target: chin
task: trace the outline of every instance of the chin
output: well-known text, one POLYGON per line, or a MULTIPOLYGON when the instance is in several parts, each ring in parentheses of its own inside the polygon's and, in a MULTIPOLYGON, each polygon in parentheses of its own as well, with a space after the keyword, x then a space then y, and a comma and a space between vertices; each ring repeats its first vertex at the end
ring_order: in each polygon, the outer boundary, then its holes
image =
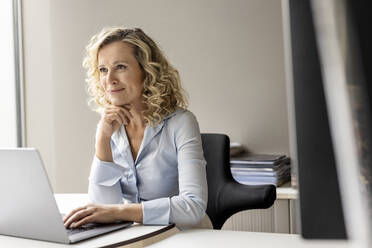
POLYGON ((121 100, 111 99, 111 104, 117 106, 121 106, 129 103, 126 101, 121 100))

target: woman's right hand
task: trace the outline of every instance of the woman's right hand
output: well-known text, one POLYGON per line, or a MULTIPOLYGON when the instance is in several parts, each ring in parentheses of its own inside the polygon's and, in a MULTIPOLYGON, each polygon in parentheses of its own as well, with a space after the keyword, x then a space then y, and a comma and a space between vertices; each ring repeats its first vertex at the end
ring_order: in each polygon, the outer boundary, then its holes
POLYGON ((104 109, 98 128, 97 137, 100 138, 106 139, 110 139, 113 133, 120 128, 121 125, 128 125, 130 121, 133 116, 132 115, 127 108, 119 106, 110 105, 104 109))

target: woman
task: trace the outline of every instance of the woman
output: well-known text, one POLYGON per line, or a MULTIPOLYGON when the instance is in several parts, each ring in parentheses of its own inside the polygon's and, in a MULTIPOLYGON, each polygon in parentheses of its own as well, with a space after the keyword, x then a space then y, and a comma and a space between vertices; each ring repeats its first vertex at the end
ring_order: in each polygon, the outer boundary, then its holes
POLYGON ((74 210, 63 219, 66 227, 75 228, 90 222, 107 223, 120 220, 133 221, 149 225, 163 225, 174 223, 179 226, 190 226, 199 223, 205 214, 207 202, 206 163, 203 156, 199 127, 195 116, 186 109, 187 105, 177 70, 169 64, 156 44, 141 29, 105 28, 91 39, 87 47, 83 65, 87 70, 88 91, 98 106, 97 110, 101 113, 101 119, 97 127, 96 138, 96 152, 93 162, 89 179, 89 197, 93 203, 74 210))

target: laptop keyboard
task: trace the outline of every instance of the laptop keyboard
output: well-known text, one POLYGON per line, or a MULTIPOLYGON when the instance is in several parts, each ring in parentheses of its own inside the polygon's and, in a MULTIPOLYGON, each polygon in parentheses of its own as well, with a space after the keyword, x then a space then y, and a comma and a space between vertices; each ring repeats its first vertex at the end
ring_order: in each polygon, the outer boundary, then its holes
MULTIPOLYGON (((66 228, 68 235, 72 235, 78 233, 90 230, 97 228, 102 225, 97 224, 93 223, 90 223, 86 224, 77 228, 66 228)), ((61 213, 62 220, 64 218, 65 214, 61 213)))
POLYGON ((90 224, 86 224, 77 228, 66 228, 68 235, 72 235, 78 233, 90 230, 97 228, 102 225, 95 224, 93 223, 88 223, 90 224))
MULTIPOLYGON (((119 221, 115 223, 106 223, 108 224, 100 223, 89 223, 81 226, 77 228, 66 228, 67 233, 69 236, 72 235, 83 232, 99 228, 106 227, 104 226, 110 227, 114 225, 117 225, 125 223, 131 223, 133 222, 124 221, 126 222, 119 221)), ((66 215, 61 213, 62 218, 66 215)))

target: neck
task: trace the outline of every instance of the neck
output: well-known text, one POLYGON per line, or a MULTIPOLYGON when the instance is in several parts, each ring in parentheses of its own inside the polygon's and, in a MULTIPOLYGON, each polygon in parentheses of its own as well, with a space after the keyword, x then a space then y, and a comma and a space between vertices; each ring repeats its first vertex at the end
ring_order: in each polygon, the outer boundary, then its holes
POLYGON ((131 114, 132 114, 133 118, 131 118, 129 123, 127 126, 128 128, 137 130, 138 129, 144 129, 146 125, 145 120, 143 116, 142 111, 144 110, 144 106, 143 104, 139 105, 130 104, 123 106, 128 109, 131 114))

